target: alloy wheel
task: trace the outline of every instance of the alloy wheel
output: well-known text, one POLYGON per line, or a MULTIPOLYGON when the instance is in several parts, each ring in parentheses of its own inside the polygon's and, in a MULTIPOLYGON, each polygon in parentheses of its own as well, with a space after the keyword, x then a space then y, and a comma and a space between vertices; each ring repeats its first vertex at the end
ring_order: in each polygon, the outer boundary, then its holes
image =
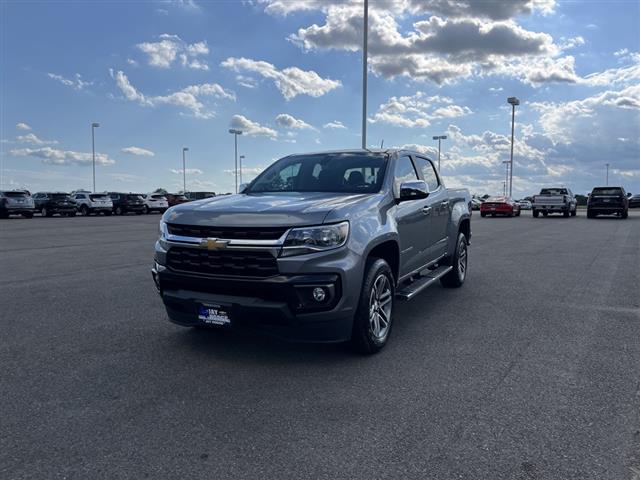
POLYGON ((389 332, 391 324, 392 304, 392 291, 390 282, 388 276, 382 273, 376 277, 370 294, 369 315, 370 331, 374 339, 378 341, 384 341, 389 332))

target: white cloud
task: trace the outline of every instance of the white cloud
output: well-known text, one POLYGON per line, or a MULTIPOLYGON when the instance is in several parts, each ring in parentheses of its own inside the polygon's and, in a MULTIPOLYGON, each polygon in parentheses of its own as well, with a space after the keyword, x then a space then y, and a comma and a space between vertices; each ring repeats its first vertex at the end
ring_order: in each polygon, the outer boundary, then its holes
POLYGON ((87 87, 93 85, 93 82, 88 82, 84 81, 79 73, 76 73, 74 79, 70 79, 58 74, 51 73, 47 73, 48 77, 76 90, 83 90, 87 87))
POLYGON ((170 68, 177 60, 184 67, 200 70, 209 70, 209 65, 198 57, 209 55, 209 48, 206 41, 197 42, 192 44, 188 44, 177 35, 161 34, 158 42, 146 42, 135 45, 138 49, 147 55, 147 60, 149 65, 159 68, 170 68))
POLYGON ((236 75, 236 80, 238 84, 246 88, 251 89, 255 89, 258 85, 258 83, 256 79, 252 77, 241 75, 236 75))
MULTIPOLYGON (((184 171, 188 175, 200 175, 204 173, 201 169, 193 168, 186 168, 184 171)), ((183 174, 183 169, 170 169, 171 173, 182 175, 183 174)))
POLYGON ((249 72, 258 74, 265 78, 273 80, 275 85, 287 101, 299 95, 308 95, 314 97, 319 97, 327 93, 332 90, 341 86, 341 82, 336 80, 328 79, 323 78, 314 71, 306 71, 296 67, 290 67, 279 71, 274 65, 264 61, 258 61, 246 58, 238 58, 230 57, 221 63, 222 66, 237 72, 249 72))
POLYGON ((277 138, 278 134, 275 130, 262 125, 257 122, 252 121, 242 115, 234 115, 231 120, 230 125, 231 128, 241 130, 244 135, 253 136, 265 136, 273 138, 277 138))
POLYGON ((193 116, 197 118, 208 119, 215 116, 215 112, 205 106, 200 99, 203 97, 211 97, 236 101, 236 97, 234 92, 226 90, 218 84, 204 84, 188 86, 179 91, 171 93, 167 95, 151 96, 146 96, 136 89, 130 82, 128 78, 122 71, 114 72, 111 69, 111 75, 115 80, 118 87, 126 99, 136 102, 143 106, 154 107, 160 105, 174 105, 189 110, 193 116))
POLYGON ((43 140, 38 137, 33 133, 28 133, 28 134, 17 136, 16 139, 19 143, 28 143, 38 145, 56 144, 59 142, 55 140, 49 141, 43 140))
POLYGON ((465 106, 451 105, 452 99, 436 95, 434 96, 428 96, 423 92, 419 91, 411 96, 391 97, 388 101, 380 105, 378 110, 369 121, 373 123, 383 123, 405 127, 426 127, 430 125, 432 120, 442 118, 453 118, 468 115, 472 113, 471 109, 465 106))
POLYGON ((121 149, 121 152, 127 154, 138 156, 147 156, 151 157, 155 155, 153 151, 139 147, 133 146, 129 146, 131 147, 126 147, 121 149))
POLYGON ((277 125, 283 128, 295 130, 305 130, 303 129, 315 130, 315 128, 301 119, 298 119, 288 114, 283 113, 276 116, 275 120, 277 125))
POLYGON ((327 123, 323 125, 323 128, 328 129, 347 129, 347 127, 340 121, 335 120, 327 123))
MULTIPOLYGON (((92 153, 69 151, 65 151, 48 147, 43 147, 34 149, 30 148, 15 149, 10 151, 10 155, 19 156, 25 156, 36 157, 42 159, 43 163, 55 165, 67 165, 72 164, 88 166, 92 164, 92 153)), ((113 159, 109 158, 107 154, 96 153, 95 158, 96 164, 106 166, 116 163, 113 159)))
POLYGON ((16 128, 20 130, 31 130, 31 127, 27 124, 23 122, 20 122, 16 124, 16 128))

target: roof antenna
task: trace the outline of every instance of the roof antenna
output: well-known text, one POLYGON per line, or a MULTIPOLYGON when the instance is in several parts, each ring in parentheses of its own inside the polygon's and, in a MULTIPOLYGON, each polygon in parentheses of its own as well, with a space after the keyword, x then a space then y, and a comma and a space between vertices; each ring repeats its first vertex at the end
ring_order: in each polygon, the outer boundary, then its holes
POLYGON ((383 138, 381 142, 380 149, 382 149, 383 148, 384 140, 383 138))

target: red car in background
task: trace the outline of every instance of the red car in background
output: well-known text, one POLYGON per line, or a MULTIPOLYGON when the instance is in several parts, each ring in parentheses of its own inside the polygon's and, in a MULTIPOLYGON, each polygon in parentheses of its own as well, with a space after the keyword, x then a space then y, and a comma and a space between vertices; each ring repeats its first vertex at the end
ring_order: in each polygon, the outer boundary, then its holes
POLYGON ((189 200, 185 195, 181 194, 174 194, 168 193, 164 195, 167 199, 168 205, 170 207, 176 205, 189 202, 189 200))
POLYGON ((493 217, 497 215, 503 215, 512 217, 515 216, 520 216, 521 209, 519 204, 510 197, 500 196, 488 198, 480 207, 480 212, 481 218, 490 215, 493 217))

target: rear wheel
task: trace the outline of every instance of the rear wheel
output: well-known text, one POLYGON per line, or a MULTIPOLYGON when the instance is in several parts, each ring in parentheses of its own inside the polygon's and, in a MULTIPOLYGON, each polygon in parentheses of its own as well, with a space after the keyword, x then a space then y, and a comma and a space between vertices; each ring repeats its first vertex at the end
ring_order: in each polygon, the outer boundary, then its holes
POLYGON ((105 211, 104 214, 106 216, 110 216, 112 215, 112 211, 105 211))
POLYGON ((115 213, 117 215, 122 215, 123 213, 123 211, 121 207, 119 205, 117 208, 116 206, 115 213))
POLYGON ((626 210, 622 212, 621 217, 623 219, 629 218, 628 217, 628 210, 626 210))
POLYGON ((84 216, 88 216, 89 214, 89 210, 87 206, 86 205, 82 205, 80 208, 80 213, 84 216))
POLYGON ((546 217, 548 216, 548 212, 544 211, 546 212, 543 212, 543 216, 546 217))
POLYGON ((357 311, 354 317, 354 321, 351 342, 354 348, 361 353, 369 354, 378 353, 386 344, 392 329, 392 316, 395 292, 394 278, 390 268, 385 260, 377 258, 370 258, 367 262, 367 266, 357 311))
POLYGON ((70 212, 66 215, 70 217, 74 217, 76 216, 76 212, 70 212))
POLYGON ((532 213, 534 218, 538 218, 539 214, 540 213, 536 210, 532 210, 534 211, 532 213))
POLYGON ((46 207, 42 207, 41 212, 41 216, 46 217, 51 217, 53 216, 53 212, 49 211, 46 207))
POLYGON ((592 211, 588 209, 587 212, 587 218, 592 219, 590 218, 595 218, 596 216, 592 211))
POLYGON ((571 211, 571 216, 575 217, 577 214, 577 208, 578 207, 574 208, 575 209, 571 211))
POLYGON ((25 218, 33 218, 33 212, 26 212, 21 215, 25 218))
POLYGON ((145 214, 149 214, 150 212, 149 208, 146 204, 144 207, 144 212, 145 214))
POLYGON ((442 286, 449 288, 457 288, 463 285, 466 277, 468 261, 468 250, 467 239, 463 233, 459 233, 457 240, 456 249, 451 259, 452 270, 440 279, 442 286))
POLYGON ((485 212, 481 212, 480 215, 480 216, 484 218, 485 216, 486 218, 486 214, 485 212))
POLYGON ((5 219, 9 218, 9 213, 6 211, 0 211, 0 219, 5 219))
POLYGON ((518 209, 516 215, 517 216, 519 217, 521 214, 521 209, 518 209))

